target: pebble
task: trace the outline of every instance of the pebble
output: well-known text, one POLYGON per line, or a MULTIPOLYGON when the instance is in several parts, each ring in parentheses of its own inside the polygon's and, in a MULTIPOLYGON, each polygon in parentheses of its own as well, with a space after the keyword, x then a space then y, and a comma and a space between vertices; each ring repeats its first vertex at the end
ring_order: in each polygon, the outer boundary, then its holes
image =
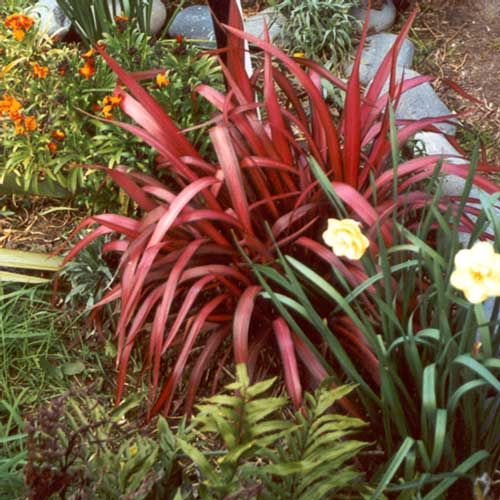
POLYGON ((215 42, 215 33, 210 10, 207 6, 198 5, 185 8, 180 11, 170 25, 168 33, 170 37, 175 38, 178 34, 188 39, 201 40, 215 42))
POLYGON ((66 16, 56 0, 38 0, 34 6, 27 11, 27 14, 31 16, 37 20, 38 29, 50 36, 58 35, 63 38, 68 32, 70 28, 71 22, 67 16, 66 16))
MULTIPOLYGON (((397 11, 395 6, 392 0, 386 0, 385 4, 380 10, 376 9, 370 9, 370 15, 368 25, 369 31, 377 33, 387 30, 392 27, 396 19, 397 11)), ((360 7, 352 9, 351 14, 362 22, 364 22, 367 8, 367 0, 362 0, 360 7)))
POLYGON ((248 17, 245 21, 245 31, 254 36, 261 39, 264 39, 264 23, 267 23, 269 34, 271 41, 278 38, 287 19, 282 15, 275 12, 274 8, 268 8, 255 15, 248 17))
MULTIPOLYGON (((360 68, 360 81, 362 85, 367 85, 374 77, 383 60, 387 54, 392 48, 397 36, 390 33, 380 33, 367 38, 366 44, 362 52, 360 68)), ((398 55, 397 65, 406 68, 411 68, 415 49, 412 41, 405 39, 402 45, 398 55)), ((352 71, 353 63, 345 66, 345 71, 346 75, 350 75, 352 71)))

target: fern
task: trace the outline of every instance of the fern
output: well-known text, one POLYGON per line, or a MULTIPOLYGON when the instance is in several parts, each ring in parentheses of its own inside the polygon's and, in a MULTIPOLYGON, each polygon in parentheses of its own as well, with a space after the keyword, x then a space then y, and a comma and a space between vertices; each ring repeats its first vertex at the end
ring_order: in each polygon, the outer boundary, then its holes
POLYGON ((283 419, 290 401, 284 397, 266 397, 265 393, 273 386, 275 378, 250 385, 245 365, 237 365, 237 381, 227 386, 228 394, 222 394, 207 399, 197 407, 198 412, 193 421, 190 440, 177 439, 178 446, 191 459, 200 475, 199 497, 209 499, 256 498, 263 499, 306 499, 339 498, 357 490, 364 486, 357 470, 349 464, 367 443, 347 438, 365 425, 361 420, 331 413, 329 409, 340 399, 351 391, 352 387, 344 386, 333 389, 324 384, 313 394, 306 394, 304 408, 291 419, 283 419), (216 459, 211 452, 201 452, 201 442, 207 443, 210 439, 219 440, 220 456, 216 459))

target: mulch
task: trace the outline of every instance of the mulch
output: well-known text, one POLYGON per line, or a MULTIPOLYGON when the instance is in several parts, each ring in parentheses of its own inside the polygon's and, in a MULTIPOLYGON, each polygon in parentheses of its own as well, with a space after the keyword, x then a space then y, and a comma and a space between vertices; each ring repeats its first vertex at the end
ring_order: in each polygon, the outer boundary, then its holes
POLYGON ((55 206, 53 201, 39 197, 26 197, 1 195, 0 200, 0 248, 5 248, 46 253, 51 253, 65 241, 70 232, 84 216, 82 212, 70 207, 62 206, 55 206))
POLYGON ((413 3, 420 10, 409 37, 416 43, 417 53, 414 63, 415 70, 421 73, 436 76, 437 80, 434 84, 436 91, 451 110, 457 112, 473 110, 472 114, 460 120, 465 127, 458 132, 457 139, 469 154, 476 140, 480 139, 484 145, 488 162, 500 166, 500 94, 499 90, 500 72, 500 0, 421 0, 413 3), (480 104, 464 98, 446 83, 448 79, 480 102, 480 104))

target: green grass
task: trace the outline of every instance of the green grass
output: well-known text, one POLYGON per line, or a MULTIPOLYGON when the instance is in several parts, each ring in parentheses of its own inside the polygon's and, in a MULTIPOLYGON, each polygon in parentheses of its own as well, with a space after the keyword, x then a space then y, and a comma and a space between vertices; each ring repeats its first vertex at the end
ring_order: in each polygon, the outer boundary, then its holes
POLYGON ((27 436, 24 432, 24 418, 49 400, 64 393, 71 386, 82 386, 88 381, 104 377, 105 372, 93 358, 95 356, 80 336, 82 331, 80 318, 50 307, 50 290, 35 287, 27 289, 0 287, 0 498, 16 499, 24 496, 23 470, 27 457, 25 449, 27 436))
POLYGON ((475 146, 478 142, 486 148, 487 156, 491 149, 496 147, 496 143, 494 135, 494 131, 488 128, 481 129, 479 124, 477 128, 468 128, 462 127, 457 130, 456 138, 468 156, 470 156, 475 146))

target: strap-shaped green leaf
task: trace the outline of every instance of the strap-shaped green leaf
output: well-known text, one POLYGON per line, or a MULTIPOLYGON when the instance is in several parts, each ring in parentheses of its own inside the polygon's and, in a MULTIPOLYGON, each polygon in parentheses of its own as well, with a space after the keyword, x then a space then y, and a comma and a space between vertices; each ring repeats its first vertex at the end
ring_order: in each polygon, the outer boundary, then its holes
POLYGON ((371 500, 377 500, 386 487, 394 476, 408 453, 415 443, 414 439, 410 437, 406 437, 399 449, 391 461, 386 471, 382 477, 375 491, 371 496, 371 500))
POLYGON ((450 477, 444 480, 424 497, 423 500, 433 500, 440 497, 443 493, 447 491, 452 484, 476 465, 483 460, 489 457, 489 453, 483 450, 479 450, 459 465, 450 475, 450 477))
POLYGON ((496 377, 484 366, 467 354, 459 356, 452 363, 457 363, 467 367, 473 371, 477 374, 487 382, 496 390, 500 393, 500 383, 496 377))
POLYGON ((17 273, 13 273, 2 271, 0 271, 0 282, 19 283, 36 284, 47 283, 49 280, 45 278, 35 277, 25 275, 17 273))
POLYGON ((56 256, 51 256, 47 254, 17 250, 7 249, 0 249, 0 267, 11 267, 23 269, 30 269, 42 271, 56 271, 60 270, 63 261, 62 257, 56 256))

